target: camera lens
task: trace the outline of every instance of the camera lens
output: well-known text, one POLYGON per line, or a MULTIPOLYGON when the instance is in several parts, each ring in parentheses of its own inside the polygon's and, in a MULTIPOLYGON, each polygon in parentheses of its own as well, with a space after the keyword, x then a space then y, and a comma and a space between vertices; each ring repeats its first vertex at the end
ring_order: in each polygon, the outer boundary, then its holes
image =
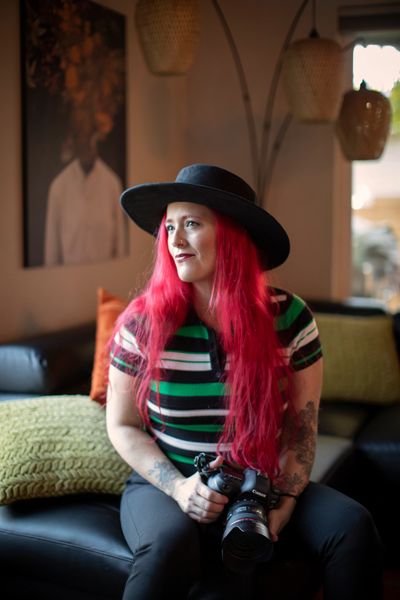
POLYGON ((258 562, 266 561, 270 559, 273 551, 273 545, 270 539, 267 523, 265 508, 259 503, 251 499, 241 499, 233 504, 227 516, 227 520, 222 542, 222 553, 224 564, 232 571, 245 573, 252 571, 258 562))

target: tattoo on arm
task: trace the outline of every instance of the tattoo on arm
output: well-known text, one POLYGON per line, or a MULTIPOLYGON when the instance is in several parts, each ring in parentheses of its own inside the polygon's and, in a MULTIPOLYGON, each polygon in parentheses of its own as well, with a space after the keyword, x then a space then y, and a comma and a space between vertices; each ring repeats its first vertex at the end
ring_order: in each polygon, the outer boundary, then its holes
POLYGON ((292 451, 299 466, 299 471, 291 474, 280 473, 276 481, 276 485, 286 491, 292 493, 296 492, 305 485, 309 478, 314 460, 317 424, 317 409, 313 401, 309 401, 305 407, 296 415, 287 415, 286 422, 284 428, 283 441, 286 451, 292 451))
POLYGON ((175 483, 178 478, 178 473, 174 466, 167 462, 156 460, 153 468, 148 470, 148 475, 155 477, 158 483, 160 488, 167 493, 169 493, 173 491, 175 483))
POLYGON ((301 489, 304 487, 305 481, 303 477, 299 473, 287 474, 281 473, 278 477, 274 482, 274 485, 280 490, 288 493, 295 494, 299 493, 299 489, 301 489))
POLYGON ((298 429, 290 448, 291 450, 295 451, 297 462, 302 465, 305 471, 309 474, 314 460, 315 452, 316 427, 317 411, 315 405, 312 401, 309 401, 304 409, 299 414, 299 424, 298 429))

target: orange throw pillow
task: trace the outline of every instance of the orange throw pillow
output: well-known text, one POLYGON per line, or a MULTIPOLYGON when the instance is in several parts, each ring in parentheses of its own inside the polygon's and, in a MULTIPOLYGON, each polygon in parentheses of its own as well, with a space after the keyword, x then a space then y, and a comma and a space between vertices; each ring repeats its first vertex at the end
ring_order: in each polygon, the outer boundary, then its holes
POLYGON ((112 295, 103 288, 99 288, 97 292, 97 301, 96 337, 95 346, 94 363, 92 373, 90 397, 101 404, 105 404, 106 400, 107 373, 108 355, 107 344, 112 334, 115 323, 118 317, 127 306, 127 301, 119 297, 112 295))

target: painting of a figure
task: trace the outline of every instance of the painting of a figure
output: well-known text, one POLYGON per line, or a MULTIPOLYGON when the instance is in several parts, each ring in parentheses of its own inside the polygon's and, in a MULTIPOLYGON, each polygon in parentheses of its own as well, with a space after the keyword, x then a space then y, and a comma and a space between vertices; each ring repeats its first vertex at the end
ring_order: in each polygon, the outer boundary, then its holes
POLYGON ((86 264, 120 258, 128 253, 127 223, 119 205, 119 198, 125 184, 126 168, 126 133, 125 120, 126 98, 125 67, 125 16, 88 0, 21 0, 22 92, 24 215, 24 262, 26 267, 86 264))

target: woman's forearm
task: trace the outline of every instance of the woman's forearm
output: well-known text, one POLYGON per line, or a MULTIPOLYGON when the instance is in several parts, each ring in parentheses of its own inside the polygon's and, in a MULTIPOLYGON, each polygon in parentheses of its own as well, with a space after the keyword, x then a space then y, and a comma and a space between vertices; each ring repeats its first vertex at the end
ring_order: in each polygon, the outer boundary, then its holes
POLYGON ((131 468, 156 487, 174 498, 175 485, 178 481, 182 482, 185 478, 160 449, 151 436, 143 430, 142 420, 134 399, 134 391, 135 387, 131 377, 111 366, 109 372, 109 382, 107 390, 106 418, 108 437, 119 454, 131 468))
POLYGON ((285 493, 296 495, 300 494, 309 482, 315 456, 318 425, 318 414, 322 383, 323 361, 320 359, 311 365, 292 374, 290 390, 289 405, 283 422, 280 445, 280 472, 273 483, 285 493))
POLYGON ((281 466, 279 475, 274 481, 274 485, 284 492, 289 494, 298 495, 303 491, 309 481, 315 457, 317 430, 317 408, 314 402, 309 401, 304 408, 297 415, 288 416, 283 435, 284 441, 284 446, 281 457, 280 466, 281 466))
POLYGON ((164 492, 169 496, 174 497, 174 491, 177 482, 185 480, 185 478, 160 449, 149 434, 135 426, 118 424, 120 425, 108 425, 108 435, 113 445, 122 458, 138 473, 153 485, 164 492))

